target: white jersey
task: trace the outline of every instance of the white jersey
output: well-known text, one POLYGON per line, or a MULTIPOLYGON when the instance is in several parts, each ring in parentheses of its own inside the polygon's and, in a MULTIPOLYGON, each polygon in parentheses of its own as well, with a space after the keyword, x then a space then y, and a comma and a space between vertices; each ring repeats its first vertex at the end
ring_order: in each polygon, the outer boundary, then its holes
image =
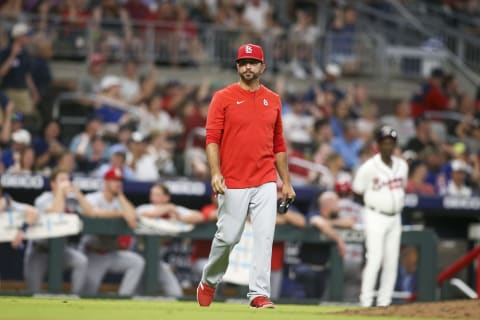
POLYGON ((398 157, 392 156, 392 167, 387 166, 381 159, 380 154, 377 154, 361 165, 357 171, 354 178, 352 188, 355 193, 359 194, 363 194, 364 203, 367 208, 380 212, 388 214, 394 214, 399 213, 403 210, 405 192, 404 190, 406 186, 408 177, 408 166, 405 160, 398 157))
MULTIPOLYGON (((89 250, 108 251, 112 251, 118 249, 117 236, 103 235, 97 235, 87 234, 82 237, 81 242, 81 248, 89 250)), ((104 196, 102 191, 98 191, 86 195, 86 200, 94 207, 110 210, 115 210, 122 211, 123 208, 119 200, 115 197, 109 202, 104 196)))

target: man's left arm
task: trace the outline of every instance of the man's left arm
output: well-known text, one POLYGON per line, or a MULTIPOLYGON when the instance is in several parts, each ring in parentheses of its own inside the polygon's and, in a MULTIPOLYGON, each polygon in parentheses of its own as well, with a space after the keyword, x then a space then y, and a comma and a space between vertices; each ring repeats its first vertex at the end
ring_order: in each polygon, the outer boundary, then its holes
POLYGON ((123 193, 118 194, 118 199, 122 207, 122 213, 123 217, 126 221, 130 228, 135 229, 137 226, 137 219, 135 207, 133 205, 123 193))
POLYGON ((288 165, 287 156, 286 152, 279 152, 275 154, 275 166, 278 172, 283 183, 282 190, 282 199, 284 202, 286 198, 296 199, 295 198, 296 195, 290 180, 290 176, 288 170, 288 165))

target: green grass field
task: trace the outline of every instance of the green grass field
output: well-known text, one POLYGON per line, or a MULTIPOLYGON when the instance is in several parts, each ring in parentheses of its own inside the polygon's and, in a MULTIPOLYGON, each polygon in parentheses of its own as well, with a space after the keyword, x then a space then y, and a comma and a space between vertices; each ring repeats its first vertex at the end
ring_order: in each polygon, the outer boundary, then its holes
POLYGON ((276 309, 269 309, 257 310, 251 309, 245 304, 241 304, 214 302, 210 308, 200 308, 194 301, 188 302, 158 301, 91 299, 39 298, 21 297, 0 297, 0 320, 92 320, 96 319, 107 320, 155 320, 159 319, 172 320, 255 320, 271 319, 280 320, 293 320, 328 319, 339 320, 343 319, 356 320, 395 319, 394 318, 329 315, 325 313, 347 309, 346 307, 291 305, 278 304, 276 309))

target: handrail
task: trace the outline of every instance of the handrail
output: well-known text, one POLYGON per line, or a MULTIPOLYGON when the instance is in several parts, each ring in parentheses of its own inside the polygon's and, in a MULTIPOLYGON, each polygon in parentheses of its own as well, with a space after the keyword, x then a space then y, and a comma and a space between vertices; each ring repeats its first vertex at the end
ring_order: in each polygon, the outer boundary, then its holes
MULTIPOLYGON (((378 19, 399 25, 408 25, 415 31, 420 33, 424 38, 436 38, 440 36, 431 25, 426 25, 424 21, 421 21, 409 13, 409 11, 398 2, 388 0, 403 18, 372 8, 367 5, 362 3, 359 1, 355 2, 355 6, 358 11, 374 16, 378 19)), ((449 60, 473 87, 477 88, 480 83, 480 76, 474 72, 465 64, 464 60, 447 47, 442 48, 446 53, 449 60)), ((451 32, 448 28, 441 32, 451 32)))
POLYGON ((132 105, 103 96, 95 94, 85 94, 74 92, 63 92, 58 95, 54 102, 52 110, 52 119, 58 119, 60 115, 61 102, 67 101, 86 100, 94 102, 106 103, 113 107, 118 109, 129 113, 139 118, 141 112, 138 106, 132 105))
MULTIPOLYGON (((438 274, 437 281, 437 285, 442 285, 444 281, 451 278, 460 271, 470 264, 473 260, 477 258, 480 260, 480 244, 463 256, 457 260, 443 271, 438 274)), ((478 279, 480 276, 480 267, 477 270, 477 297, 480 296, 480 282, 478 279)))

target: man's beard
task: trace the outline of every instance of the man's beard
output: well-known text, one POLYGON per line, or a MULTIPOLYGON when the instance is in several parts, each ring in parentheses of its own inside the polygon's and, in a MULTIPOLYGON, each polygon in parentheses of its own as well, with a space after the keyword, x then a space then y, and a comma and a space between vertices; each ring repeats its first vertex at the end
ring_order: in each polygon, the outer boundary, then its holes
POLYGON ((244 82, 250 82, 255 80, 259 78, 259 74, 257 74, 253 72, 246 72, 239 74, 241 78, 244 82))

